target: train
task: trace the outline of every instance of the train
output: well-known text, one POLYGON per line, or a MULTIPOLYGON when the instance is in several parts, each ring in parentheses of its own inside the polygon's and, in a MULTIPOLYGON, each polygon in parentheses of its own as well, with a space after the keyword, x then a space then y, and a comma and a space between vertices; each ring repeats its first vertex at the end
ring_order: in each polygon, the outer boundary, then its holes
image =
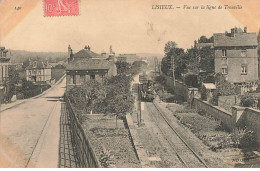
POLYGON ((139 92, 141 100, 142 101, 148 102, 152 102, 154 100, 155 96, 155 95, 153 87, 153 82, 151 78, 144 72, 144 73, 139 75, 139 80, 140 84, 139 85, 139 92))

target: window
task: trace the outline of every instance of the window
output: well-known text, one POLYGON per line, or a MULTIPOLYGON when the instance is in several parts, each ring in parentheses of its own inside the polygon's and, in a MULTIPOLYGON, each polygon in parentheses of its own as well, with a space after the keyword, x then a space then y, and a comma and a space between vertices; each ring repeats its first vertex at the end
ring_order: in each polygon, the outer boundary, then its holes
POLYGON ((82 85, 85 81, 85 75, 80 75, 80 81, 82 85))
POLYGON ((222 69, 222 73, 223 75, 227 75, 227 71, 228 73, 227 68, 228 67, 223 67, 222 69))
POLYGON ((227 53, 227 51, 228 50, 224 49, 222 51, 222 57, 226 57, 227 53))
POLYGON ((39 71, 38 74, 41 75, 41 71, 39 71))
POLYGON ((247 65, 242 65, 241 68, 241 73, 242 75, 246 75, 247 73, 247 65))
POLYGON ((73 75, 73 84, 76 84, 76 75, 73 75))
POLYGON ((29 75, 31 75, 31 71, 29 71, 29 75))
POLYGON ((241 57, 246 57, 246 50, 242 50, 241 53, 241 57))
POLYGON ((90 79, 95 79, 95 75, 90 75, 90 79))

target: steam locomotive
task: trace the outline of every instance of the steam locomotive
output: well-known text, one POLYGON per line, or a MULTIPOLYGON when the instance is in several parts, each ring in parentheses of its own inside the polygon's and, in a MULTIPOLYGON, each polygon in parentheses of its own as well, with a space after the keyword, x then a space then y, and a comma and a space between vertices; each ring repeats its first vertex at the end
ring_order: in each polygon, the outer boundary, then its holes
POLYGON ((151 77, 150 79, 146 73, 141 74, 143 75, 139 75, 139 83, 140 81, 139 88, 139 92, 141 99, 141 101, 152 102, 154 100, 154 96, 153 83, 151 77))

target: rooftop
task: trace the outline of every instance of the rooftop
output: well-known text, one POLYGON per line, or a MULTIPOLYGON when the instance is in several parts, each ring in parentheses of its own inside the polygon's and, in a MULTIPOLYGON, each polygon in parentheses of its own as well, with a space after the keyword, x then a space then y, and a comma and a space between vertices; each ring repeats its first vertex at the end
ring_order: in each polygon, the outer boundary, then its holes
POLYGON ((108 60, 104 59, 97 59, 83 58, 79 60, 75 60, 70 62, 67 67, 67 70, 108 70, 110 67, 110 62, 108 60))
POLYGON ((211 83, 203 83, 203 85, 206 89, 215 90, 216 88, 215 84, 211 83))
POLYGON ((28 69, 34 69, 32 68, 39 69, 44 69, 51 68, 51 64, 50 66, 46 61, 46 63, 41 61, 36 61, 32 62, 28 67, 25 68, 28 69))
POLYGON ((244 32, 241 28, 233 28, 232 30, 231 28, 231 33, 225 32, 227 33, 218 33, 214 34, 214 47, 233 46, 258 46, 257 37, 256 33, 247 33, 246 27, 244 32))
POLYGON ((93 52, 94 51, 91 51, 87 49, 83 49, 81 50, 75 54, 74 53, 73 58, 102 58, 101 55, 98 54, 93 52))

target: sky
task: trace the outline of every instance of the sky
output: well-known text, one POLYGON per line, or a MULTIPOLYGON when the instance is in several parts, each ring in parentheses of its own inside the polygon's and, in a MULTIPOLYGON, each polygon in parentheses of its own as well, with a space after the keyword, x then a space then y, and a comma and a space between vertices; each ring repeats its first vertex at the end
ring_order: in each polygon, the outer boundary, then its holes
POLYGON ((189 48, 193 45, 194 41, 202 35, 211 36, 215 33, 225 32, 236 26, 241 28, 248 26, 248 32, 258 32, 260 25, 260 1, 258 0, 141 0, 80 0, 79 6, 80 10, 80 16, 74 16, 44 17, 43 10, 43 0, 0 0, 0 45, 10 49, 33 51, 41 51, 66 52, 69 44, 70 44, 74 52, 82 49, 85 45, 89 45, 93 51, 99 53, 103 50, 108 51, 111 44, 116 54, 123 53, 163 53, 165 43, 168 41, 174 41, 182 48, 189 48), (219 5, 223 4, 235 5, 240 4, 243 6, 243 10, 183 10, 183 5, 219 5), (182 9, 167 10, 156 10, 152 9, 152 5, 163 5, 170 4, 174 6, 180 6, 182 9), (14 6, 21 6, 22 10, 14 10, 14 6))

